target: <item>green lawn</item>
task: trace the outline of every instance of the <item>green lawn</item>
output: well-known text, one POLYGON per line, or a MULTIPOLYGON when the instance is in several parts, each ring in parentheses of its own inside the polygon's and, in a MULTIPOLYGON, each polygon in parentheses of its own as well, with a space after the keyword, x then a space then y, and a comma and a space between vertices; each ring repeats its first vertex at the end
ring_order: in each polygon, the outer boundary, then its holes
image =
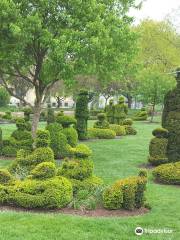
MULTIPOLYGON (((171 240, 176 240, 180 239, 180 188, 169 186, 154 184, 152 180, 151 171, 149 171, 149 181, 147 189, 147 197, 152 208, 151 212, 143 216, 123 218, 91 218, 53 214, 18 213, 12 212, 1 212, 0 217, 0 240, 60 240, 69 240, 73 239, 82 240, 132 240, 136 239, 171 240), (162 228, 168 228, 173 229, 173 234, 158 234, 144 235, 140 237, 135 236, 134 229, 138 226, 154 229, 162 228)), ((96 174, 104 179, 105 183, 111 183, 118 179, 132 175, 136 175, 139 170, 139 166, 147 161, 148 147, 152 129, 156 128, 159 124, 137 123, 135 125, 138 131, 138 135, 125 137, 117 140, 106 140, 89 142, 85 143, 92 148, 96 174)), ((6 125, 6 137, 10 133, 13 128, 6 125)), ((0 163, 3 167, 8 165, 10 161, 5 161, 1 160, 0 163)))

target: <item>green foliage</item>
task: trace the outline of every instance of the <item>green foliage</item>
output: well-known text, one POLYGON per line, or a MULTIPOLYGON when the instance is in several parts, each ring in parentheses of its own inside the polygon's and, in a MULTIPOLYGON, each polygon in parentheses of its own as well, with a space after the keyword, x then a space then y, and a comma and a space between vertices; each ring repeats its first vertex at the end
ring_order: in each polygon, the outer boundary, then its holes
POLYGON ((126 135, 136 135, 137 133, 136 129, 132 128, 134 127, 130 125, 125 125, 124 128, 125 126, 126 135))
POLYGON ((126 104, 125 105, 125 101, 124 97, 120 97, 118 104, 117 103, 114 107, 114 123, 120 125, 122 125, 124 120, 125 120, 128 112, 128 108, 126 104))
POLYGON ((148 173, 146 169, 140 169, 139 174, 137 174, 141 177, 146 177, 147 178, 148 177, 148 173))
POLYGON ((96 128, 105 129, 109 129, 109 124, 107 120, 106 122, 106 115, 104 113, 100 113, 97 115, 98 121, 95 122, 93 127, 96 128))
POLYGON ((5 113, 6 114, 2 116, 3 119, 8 120, 12 120, 12 115, 10 111, 6 111, 5 113))
POLYGON ((56 118, 56 122, 57 122, 63 126, 63 128, 65 128, 69 127, 73 124, 74 126, 76 123, 76 119, 74 117, 70 116, 62 115, 64 116, 57 116, 56 118))
POLYGON ((51 178, 56 176, 56 167, 54 163, 52 162, 43 162, 39 164, 31 171, 31 175, 33 179, 42 179, 42 180, 47 178, 51 178))
POLYGON ((0 169, 0 183, 1 185, 5 185, 11 183, 13 179, 13 177, 7 169, 0 169))
POLYGON ((32 180, 19 181, 12 187, 8 189, 8 198, 7 203, 26 208, 43 208, 48 209, 61 208, 67 206, 67 205, 72 199, 72 186, 70 182, 65 178, 61 177, 55 177, 57 178, 48 179, 44 181, 32 180))
POLYGON ((153 174, 155 178, 157 181, 165 184, 169 184, 180 185, 180 162, 178 162, 174 163, 164 164, 157 167, 153 170, 153 174))
POLYGON ((133 118, 133 120, 138 121, 146 121, 148 118, 148 114, 146 110, 147 109, 142 108, 139 112, 137 112, 133 118))
POLYGON ((44 147, 48 147, 50 143, 50 134, 48 130, 38 130, 36 134, 35 145, 36 143, 36 148, 44 147))
POLYGON ((131 118, 127 118, 129 119, 125 119, 123 122, 123 125, 127 125, 132 126, 133 124, 133 120, 131 118))
POLYGON ((0 156, 2 154, 3 144, 2 133, 2 129, 0 127, 0 156))
POLYGON ((15 157, 17 152, 17 149, 15 147, 11 146, 4 146, 2 151, 2 155, 6 156, 7 157, 15 157))
POLYGON ((116 134, 116 136, 125 136, 126 135, 126 131, 124 126, 119 125, 115 124, 111 124, 110 127, 110 129, 114 131, 116 134))
POLYGON ((93 139, 93 138, 106 139, 113 139, 117 136, 116 135, 115 131, 114 131, 110 129, 103 129, 95 128, 92 128, 88 129, 88 138, 93 139))
POLYGON ((87 138, 87 123, 89 116, 88 104, 89 100, 88 92, 84 90, 81 90, 77 98, 76 104, 75 117, 77 121, 77 125, 76 126, 78 134, 79 141, 80 140, 88 139, 87 138))
POLYGON ((62 131, 62 133, 66 136, 68 143, 71 147, 76 147, 78 142, 78 135, 76 130, 72 127, 66 127, 68 128, 64 128, 62 131))
POLYGON ((24 119, 22 118, 17 118, 16 121, 16 126, 18 130, 22 130, 22 131, 26 130, 26 123, 24 119))
MULTIPOLYGON (((169 162, 168 161, 167 154, 167 150, 168 140, 167 138, 162 138, 156 137, 152 139, 149 146, 149 159, 148 157, 149 162, 153 165, 158 165, 169 162)), ((159 136, 159 133, 158 134, 159 136)))
POLYGON ((6 89, 4 87, 0 87, 0 107, 4 107, 5 106, 9 103, 10 99, 10 96, 6 89))
POLYGON ((55 117, 54 110, 50 107, 48 107, 47 114, 47 124, 50 124, 55 122, 55 117))
POLYGON ((106 189, 103 194, 103 199, 104 207, 110 209, 118 209, 123 208, 128 210, 132 210, 136 208, 140 208, 145 205, 144 204, 145 200, 144 193, 146 189, 147 178, 143 176, 141 177, 131 177, 117 181, 111 186, 106 189))
POLYGON ((84 179, 92 176, 94 166, 93 161, 84 159, 76 159, 72 160, 66 159, 62 164, 62 165, 58 170, 58 175, 61 175, 68 178, 74 178, 72 179, 82 180, 84 179))
POLYGON ((39 147, 41 148, 37 148, 35 149, 30 157, 32 159, 32 163, 36 165, 43 162, 53 162, 54 164, 54 155, 53 150, 49 147, 39 147))
POLYGON ((153 136, 157 137, 158 138, 168 138, 169 134, 168 130, 163 128, 156 128, 156 129, 152 131, 153 136))
POLYGON ((25 122, 26 120, 27 122, 30 121, 30 115, 33 113, 32 108, 28 107, 26 107, 23 109, 24 115, 25 122))
POLYGON ((73 155, 77 158, 84 158, 82 159, 90 157, 92 155, 92 151, 91 150, 87 145, 83 144, 79 144, 76 148, 72 148, 71 151, 73 155))

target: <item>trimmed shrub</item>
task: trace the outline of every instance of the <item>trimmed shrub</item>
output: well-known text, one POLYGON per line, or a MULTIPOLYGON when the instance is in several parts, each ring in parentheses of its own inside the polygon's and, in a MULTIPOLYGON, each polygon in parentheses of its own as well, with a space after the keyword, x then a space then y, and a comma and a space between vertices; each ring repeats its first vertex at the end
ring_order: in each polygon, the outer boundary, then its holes
POLYGON ((126 119, 123 121, 123 125, 125 125, 132 126, 133 124, 133 120, 129 118, 130 119, 126 119))
POLYGON ((92 151, 91 150, 87 145, 83 144, 79 144, 76 148, 71 148, 71 151, 72 155, 73 155, 77 158, 87 158, 91 156, 92 155, 92 151))
POLYGON ((148 177, 148 173, 146 169, 140 169, 138 176, 147 178, 148 177))
POLYGON ((116 134, 116 136, 125 136, 126 135, 126 131, 124 126, 113 124, 111 126, 110 124, 110 129, 114 131, 116 134))
POLYGON ((117 136, 116 135, 115 131, 114 131, 110 129, 101 129, 95 128, 92 128, 88 129, 88 136, 91 140, 91 138, 94 139, 92 138, 97 139, 95 138, 104 139, 113 139, 117 136))
POLYGON ((82 160, 76 159, 72 160, 66 159, 62 164, 62 165, 58 170, 58 175, 65 176, 63 177, 71 178, 79 180, 83 180, 84 179, 92 176, 94 166, 93 161, 89 160, 80 159, 82 160))
POLYGON ((127 135, 136 135, 137 133, 137 131, 130 125, 125 125, 126 136, 127 135))
POLYGON ((2 154, 3 144, 2 133, 2 129, 0 127, 0 156, 2 154))
POLYGON ((71 126, 71 125, 75 125, 77 122, 75 118, 71 116, 68 116, 64 115, 62 116, 57 116, 56 118, 56 122, 62 125, 64 127, 62 128, 67 128, 71 126))
POLYGON ((51 178, 56 176, 56 167, 54 163, 52 162, 43 162, 39 164, 31 171, 31 174, 32 178, 38 179, 42 179, 51 178))
POLYGON ((153 130, 152 134, 154 134, 152 135, 158 138, 168 138, 169 133, 167 129, 161 128, 155 128, 157 129, 153 130))
POLYGON ((135 116, 133 118, 134 121, 146 121, 148 118, 148 114, 145 108, 143 108, 138 112, 137 112, 135 116))
POLYGON ((0 89, 0 107, 4 107, 5 106, 9 103, 10 99, 10 95, 9 94, 5 88, 1 86, 0 89))
POLYGON ((50 107, 52 106, 48 105, 47 116, 47 124, 54 123, 55 121, 55 117, 54 110, 50 107))
POLYGON ((50 143, 50 134, 48 130, 38 130, 36 134, 35 145, 36 143, 36 148, 44 147, 48 147, 50 143))
POLYGON ((17 152, 17 149, 15 147, 11 146, 4 146, 2 151, 2 155, 6 156, 7 157, 15 157, 17 152))
POLYGON ((83 140, 87 139, 87 123, 89 116, 88 104, 89 102, 89 96, 88 91, 84 90, 81 90, 77 98, 76 104, 75 117, 77 121, 76 130, 77 128, 78 136, 79 140, 83 140))
POLYGON ((30 121, 30 115, 33 114, 32 108, 28 107, 26 107, 23 109, 24 115, 25 122, 26 121, 30 121))
POLYGON ((58 177, 50 179, 44 181, 32 180, 18 181, 13 187, 9 189, 8 203, 11 204, 22 207, 31 209, 34 208, 43 208, 48 209, 61 208, 67 206, 67 205, 72 199, 72 186, 70 182, 65 178, 61 177, 58 177))
POLYGON ((109 123, 110 122, 106 121, 106 115, 104 113, 100 113, 97 115, 98 121, 95 122, 93 127, 96 128, 105 129, 109 129, 109 123))
POLYGON ((71 147, 76 147, 78 142, 78 136, 77 132, 74 128, 70 127, 66 128, 65 127, 62 131, 62 133, 66 136, 68 143, 71 147))
POLYGON ((12 175, 10 173, 7 169, 0 169, 0 184, 5 185, 10 183, 13 179, 12 175))
POLYGON ((164 164, 157 167, 153 170, 153 174, 155 178, 157 181, 165 184, 169 184, 180 185, 180 162, 178 162, 174 163, 164 164))
POLYGON ((17 118, 16 121, 16 125, 17 129, 22 131, 26 130, 26 123, 24 119, 22 118, 17 118))
POLYGON ((105 208, 112 209, 118 209, 123 208, 128 210, 132 210, 135 208, 140 208, 144 205, 145 199, 144 193, 146 189, 147 179, 147 178, 143 176, 144 177, 131 177, 117 181, 110 187, 105 190, 103 196, 103 203, 105 208))
POLYGON ((120 125, 122 125, 123 122, 126 118, 128 111, 128 107, 125 103, 125 99, 122 95, 119 99, 118 103, 114 106, 114 123, 120 125))
POLYGON ((54 164, 54 155, 53 150, 49 147, 43 147, 35 149, 31 156, 29 154, 30 158, 31 160, 32 158, 32 163, 37 165, 38 164, 44 162, 53 162, 54 164))
POLYGON ((5 115, 2 116, 3 119, 10 120, 12 119, 12 113, 9 111, 5 112, 5 115))

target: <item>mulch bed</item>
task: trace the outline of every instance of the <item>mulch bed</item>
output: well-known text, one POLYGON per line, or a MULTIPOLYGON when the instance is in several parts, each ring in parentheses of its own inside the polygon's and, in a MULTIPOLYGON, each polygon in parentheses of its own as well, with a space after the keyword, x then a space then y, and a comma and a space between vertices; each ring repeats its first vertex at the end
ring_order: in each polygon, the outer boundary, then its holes
POLYGON ((37 213, 43 213, 50 214, 48 213, 59 214, 63 214, 79 216, 90 217, 127 217, 138 216, 143 215, 149 213, 149 209, 144 208, 138 209, 132 210, 134 211, 122 210, 107 210, 103 208, 101 208, 94 210, 77 210, 70 208, 65 208, 53 210, 48 210, 40 209, 34 210, 36 209, 26 209, 18 207, 8 206, 1 206, 0 208, 0 212, 11 211, 18 212, 37 213))

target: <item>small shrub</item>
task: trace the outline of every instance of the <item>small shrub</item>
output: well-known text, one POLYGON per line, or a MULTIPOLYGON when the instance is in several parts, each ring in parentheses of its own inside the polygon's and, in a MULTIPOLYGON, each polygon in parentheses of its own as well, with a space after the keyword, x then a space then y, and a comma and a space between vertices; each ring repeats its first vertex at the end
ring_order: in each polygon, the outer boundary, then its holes
POLYGON ((31 171, 32 178, 38 179, 42 179, 51 178, 56 176, 56 167, 54 163, 52 162, 43 162, 39 164, 31 171))
POLYGON ((10 95, 9 94, 5 88, 1 86, 0 89, 0 107, 4 107, 5 106, 9 103, 10 99, 10 95))
POLYGON ((79 144, 76 148, 72 148, 71 151, 73 155, 77 158, 87 158, 91 156, 92 155, 92 151, 91 150, 87 145, 83 144, 79 144))
POLYGON ((105 208, 113 210, 120 209, 122 208, 123 200, 123 193, 121 189, 121 188, 110 187, 106 189, 103 194, 103 204, 105 208))
POLYGON ((0 127, 0 156, 2 154, 3 144, 2 133, 2 129, 0 127))
POLYGON ((132 126, 133 124, 133 120, 129 118, 130 119, 126 119, 123 121, 123 125, 125 125, 132 126))
POLYGON ((30 121, 30 115, 33 114, 32 108, 28 107, 26 107, 23 109, 24 115, 25 122, 26 120, 27 122, 30 121))
POLYGON ((100 113, 97 115, 98 121, 95 122, 93 127, 96 128, 105 129, 109 129, 109 123, 106 119, 106 117, 105 113, 100 113))
POLYGON ((2 116, 3 119, 8 120, 12 120, 12 113, 9 111, 5 112, 5 115, 2 116))
POLYGON ((16 125, 17 129, 22 131, 26 130, 26 123, 24 119, 22 118, 17 118, 16 121, 16 125))
POLYGON ((70 125, 75 125, 77 122, 75 118, 70 116, 64 116, 66 115, 62 116, 57 116, 56 118, 56 122, 62 125, 64 129, 65 128, 72 126, 70 125))
POLYGON ((178 162, 174 163, 164 164, 157 167, 153 170, 153 174, 157 181, 158 181, 162 183, 169 184, 180 185, 180 162, 178 162))
POLYGON ((7 157, 15 157, 17 152, 17 149, 15 147, 11 146, 4 146, 2 152, 3 155, 7 157))
POLYGON ((145 108, 143 108, 138 112, 137 112, 135 116, 134 115, 133 120, 138 121, 146 121, 148 118, 148 114, 145 108))
POLYGON ((67 206, 67 205, 72 199, 72 186, 70 182, 65 178, 61 177, 55 177, 57 178, 53 178, 42 181, 35 180, 31 180, 19 181, 10 189, 9 190, 8 203, 14 205, 26 208, 43 208, 48 209, 61 208, 67 206))
POLYGON ((136 135, 137 133, 137 131, 132 127, 134 126, 126 125, 125 126, 126 135, 136 135))
POLYGON ((126 131, 124 126, 113 124, 111 126, 110 124, 110 129, 114 131, 116 134, 116 136, 125 136, 126 135, 126 131))
POLYGON ((168 161, 167 155, 167 151, 168 139, 166 138, 158 138, 156 137, 152 139, 149 146, 149 156, 148 160, 151 164, 156 166, 162 164, 167 163, 168 161))
POLYGON ((44 162, 53 162, 54 164, 54 154, 52 149, 48 147, 43 147, 35 149, 31 156, 29 157, 32 159, 32 163, 37 165, 38 164, 44 162))
POLYGON ((5 185, 10 183, 13 179, 12 175, 10 173, 7 169, 0 169, 0 184, 5 185))
POLYGON ((146 177, 147 179, 148 173, 146 169, 140 169, 139 174, 137 174, 141 177, 146 177))
POLYGON ((50 143, 50 135, 49 131, 45 130, 38 130, 36 134, 35 145, 36 143, 36 148, 43 147, 48 147, 50 143))
POLYGON ((52 106, 48 106, 47 115, 47 123, 48 125, 55 122, 55 117, 54 110, 50 107, 52 106))
POLYGON ((155 128, 157 129, 153 130, 152 134, 154 134, 152 135, 158 138, 168 138, 169 133, 167 129, 161 128, 155 128))
POLYGON ((117 136, 116 135, 115 131, 109 129, 105 129, 91 128, 92 129, 88 129, 88 137, 94 139, 92 138, 107 139, 113 139, 117 136))
POLYGON ((65 176, 63 177, 71 178, 79 180, 83 180, 84 179, 92 176, 94 166, 93 161, 89 160, 85 160, 81 159, 82 160, 76 159, 72 160, 66 159, 63 163, 61 167, 58 170, 58 175, 65 176))
POLYGON ((66 128, 65 127, 62 131, 62 133, 66 136, 68 143, 71 147, 76 147, 78 142, 78 136, 77 132, 74 128, 70 127, 66 128))

